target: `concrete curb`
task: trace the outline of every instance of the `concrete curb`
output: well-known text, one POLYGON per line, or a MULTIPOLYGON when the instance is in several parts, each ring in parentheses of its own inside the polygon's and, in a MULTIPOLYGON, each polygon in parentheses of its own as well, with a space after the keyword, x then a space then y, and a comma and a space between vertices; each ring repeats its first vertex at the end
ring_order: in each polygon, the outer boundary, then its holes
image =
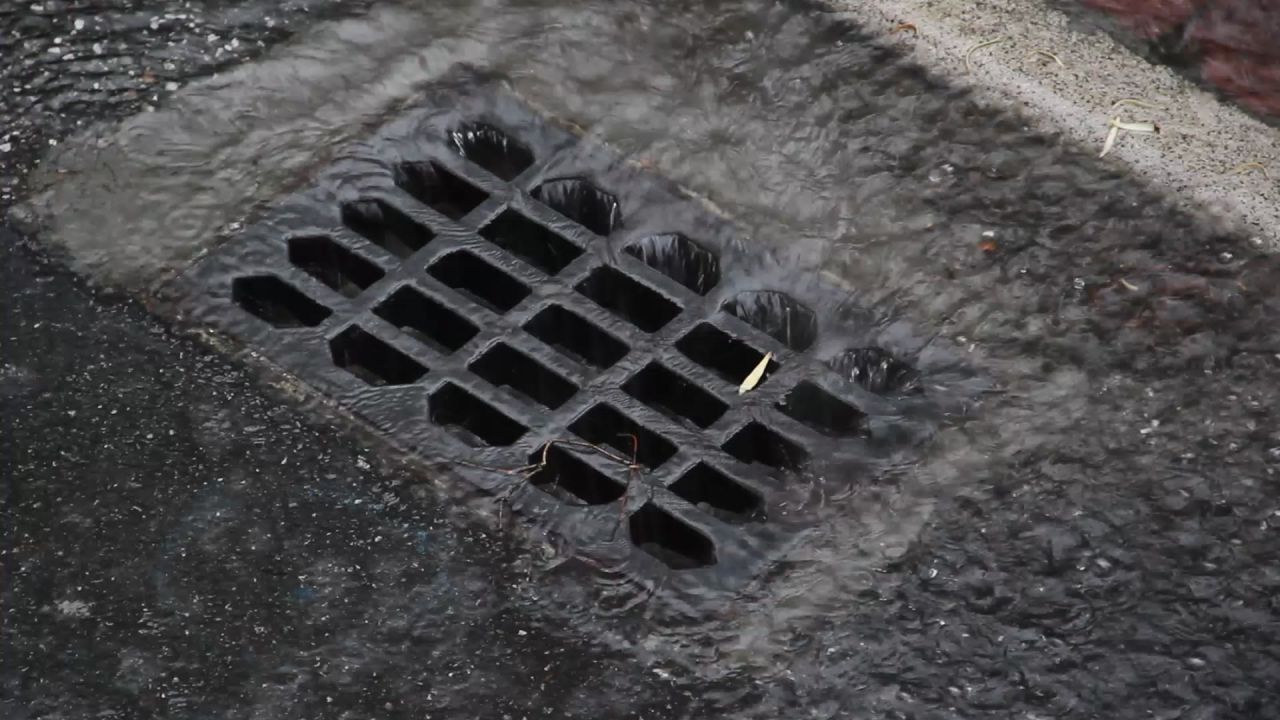
POLYGON ((974 88, 984 102, 1017 108, 1035 129, 1056 134, 1100 151, 1112 116, 1127 121, 1154 121, 1161 130, 1156 136, 1121 133, 1108 159, 1128 166, 1134 173, 1178 202, 1202 206, 1233 229, 1247 234, 1254 244, 1280 251, 1280 132, 1220 101, 1164 67, 1151 65, 1103 34, 1087 34, 1072 28, 1067 17, 1036 0, 827 0, 837 13, 857 22, 953 83, 974 88), (1113 110, 1111 105, 1122 98, 1133 98, 1157 105, 1159 109, 1129 106, 1113 110))
MULTIPOLYGON (((489 16, 482 5, 467 11, 384 8, 356 20, 327 24, 259 60, 185 87, 163 108, 92 129, 59 145, 30 177, 33 198, 10 217, 63 252, 74 267, 106 285, 146 292, 184 268, 260 203, 290 189, 315 166, 411 95, 416 84, 435 78, 460 63, 514 75, 532 100, 545 94, 539 78, 557 71, 553 62, 532 70, 516 48, 492 46, 475 38, 532 36, 547 26, 536 11, 489 16), (424 36, 438 39, 424 48, 418 42, 424 36)), ((1067 18, 1034 0, 824 0, 845 16, 950 82, 975 88, 978 98, 994 106, 1019 108, 1028 125, 1097 152, 1106 134, 1111 103, 1126 96, 1160 103, 1162 112, 1130 107, 1119 113, 1126 120, 1154 120, 1162 126, 1160 135, 1123 134, 1107 161, 1127 164, 1139 177, 1187 207, 1205 207, 1261 247, 1280 249, 1280 191, 1262 170, 1234 173, 1244 162, 1273 163, 1280 178, 1280 132, 1220 102, 1167 69, 1149 65, 1107 37, 1071 30, 1067 18), (900 21, 911 22, 918 32, 891 32, 900 21), (999 36, 1009 40, 968 53, 975 46, 999 36), (1036 50, 1053 52, 1063 67, 1036 50)), ((552 114, 570 116, 589 107, 552 108, 552 114)), ((611 21, 575 14, 577 22, 611 21)), ((680 180, 680 172, 666 166, 665 173, 680 180)))

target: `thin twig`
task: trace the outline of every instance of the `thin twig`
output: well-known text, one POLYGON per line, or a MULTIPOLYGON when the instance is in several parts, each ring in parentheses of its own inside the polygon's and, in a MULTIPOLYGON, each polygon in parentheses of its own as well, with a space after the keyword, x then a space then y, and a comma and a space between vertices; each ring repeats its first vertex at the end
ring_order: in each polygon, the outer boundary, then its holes
POLYGON ((534 464, 527 465, 516 468, 503 468, 479 464, 464 460, 453 461, 457 464, 477 469, 509 475, 522 475, 531 470, 535 471, 541 468, 545 463, 545 457, 543 462, 534 464))
MULTIPOLYGON (((632 438, 632 456, 630 460, 623 456, 599 445, 579 440, 551 440, 543 444, 539 462, 513 468, 505 468, 474 463, 466 460, 455 460, 457 464, 476 469, 511 476, 518 476, 528 481, 549 465, 549 453, 553 444, 590 451, 625 467, 628 472, 626 487, 629 494, 632 479, 638 475, 642 468, 638 460, 639 439, 635 434, 622 434, 632 438)), ((519 486, 513 484, 497 498, 500 508, 499 523, 502 519, 501 511, 519 486)), ((620 511, 624 517, 627 506, 626 494, 620 511)), ((581 503, 574 506, 584 506, 588 503, 581 503)), ((613 531, 616 536, 617 525, 613 531)), ((618 526, 622 525, 620 517, 618 526)))
POLYGON ((899 22, 889 32, 890 35, 900 32, 910 32, 917 38, 919 34, 917 27, 913 23, 905 22, 899 22))
POLYGON ((1037 55, 1050 60, 1056 63, 1061 67, 1065 67, 1065 65, 1058 55, 1049 51, 1041 49, 1033 49, 1027 55, 1037 55))
POLYGON ((1270 179, 1267 169, 1262 163, 1254 161, 1242 163, 1234 168, 1230 174, 1244 174, 1253 171, 1259 171, 1263 174, 1264 178, 1270 179))
POLYGON ((612 541, 621 527, 628 507, 632 480, 637 476, 639 471, 638 455, 639 437, 633 433, 623 433, 619 436, 632 438, 632 459, 627 468, 627 479, 618 518, 610 537, 612 541))
POLYGON ((1130 105, 1138 107, 1163 111, 1165 109, 1158 105, 1134 98, 1121 98, 1111 105, 1111 109, 1113 112, 1126 105, 1130 105))
POLYGON ((1008 41, 1008 39, 1004 37, 999 37, 993 39, 981 42, 969 48, 965 53, 964 60, 966 71, 971 74, 973 71, 971 61, 973 54, 979 50, 1008 41))
POLYGON ((588 449, 609 459, 615 462, 627 466, 631 464, 625 457, 600 446, 583 441, 565 440, 550 441, 557 444, 588 449))

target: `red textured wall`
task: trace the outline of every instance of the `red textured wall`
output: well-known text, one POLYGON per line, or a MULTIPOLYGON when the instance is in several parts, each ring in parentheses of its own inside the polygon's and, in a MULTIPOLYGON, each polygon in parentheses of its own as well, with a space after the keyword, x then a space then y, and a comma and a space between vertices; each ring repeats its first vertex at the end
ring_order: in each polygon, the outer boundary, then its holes
POLYGON ((1085 6, 1108 13, 1124 26, 1144 39, 1153 39, 1173 30, 1188 20, 1196 9, 1199 0, 1080 0, 1085 6))
POLYGON ((1180 39, 1199 76, 1205 83, 1253 111, 1280 119, 1280 0, 1078 0, 1085 6, 1108 14, 1122 26, 1139 37, 1148 40, 1168 36, 1180 39))

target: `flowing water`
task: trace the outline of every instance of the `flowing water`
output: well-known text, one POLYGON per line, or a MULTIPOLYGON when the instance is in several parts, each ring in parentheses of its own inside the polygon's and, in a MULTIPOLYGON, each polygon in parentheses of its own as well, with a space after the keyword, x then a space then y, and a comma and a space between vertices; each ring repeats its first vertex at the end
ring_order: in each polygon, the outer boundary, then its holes
MULTIPOLYGON (((1275 406, 1280 348, 1269 285, 1276 263, 1245 239, 1226 236, 1082 149, 1028 131, 1017 116, 985 109, 817 7, 770 1, 461 0, 380 4, 289 64, 266 65, 265 85, 244 88, 233 123, 215 109, 242 91, 218 80, 186 89, 182 109, 209 107, 210 113, 161 130, 134 125, 132 143, 152 156, 92 160, 139 188, 134 206, 90 209, 58 221, 90 268, 136 252, 175 258, 248 207, 303 184, 309 172, 353 136, 351 112, 320 99, 362 97, 361 128, 391 116, 385 103, 462 62, 634 162, 693 191, 737 224, 736 246, 757 257, 749 274, 665 236, 630 251, 649 264, 670 263, 691 289, 715 273, 737 297, 730 313, 761 320, 780 341, 798 349, 817 343, 850 382, 893 394, 953 399, 922 453, 889 459, 870 474, 795 475, 781 521, 802 526, 805 540, 760 583, 740 596, 667 599, 662 587, 637 587, 606 568, 571 572, 571 546, 535 550, 518 567, 522 585, 502 602, 546 620, 548 627, 675 668, 680 689, 739 716, 872 717, 1235 717, 1275 704, 1280 642, 1273 597, 1280 579, 1269 567, 1280 548, 1275 406), (877 342, 850 356, 834 307, 795 308, 773 290, 801 297, 817 282, 843 285, 877 342), (133 251, 86 238, 125 211, 140 246, 133 251), (185 169, 158 179, 153 171, 170 162, 185 169)), ((583 204, 583 189, 568 182, 545 189, 549 203, 583 204)), ((596 206, 584 221, 606 229, 619 222, 619 209, 596 206)), ((469 497, 458 519, 497 512, 490 499, 469 497)), ((425 484, 413 492, 436 503, 443 489, 425 484)))

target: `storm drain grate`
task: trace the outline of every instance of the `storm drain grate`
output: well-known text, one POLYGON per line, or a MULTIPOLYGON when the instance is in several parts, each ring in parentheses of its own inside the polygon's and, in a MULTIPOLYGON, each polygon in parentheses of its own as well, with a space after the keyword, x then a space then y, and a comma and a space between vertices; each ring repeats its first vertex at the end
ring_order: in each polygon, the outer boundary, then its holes
POLYGON ((760 574, 766 561, 795 539, 796 528, 779 521, 778 500, 819 475, 830 457, 896 458, 928 434, 881 430, 929 404, 920 371, 877 346, 874 323, 826 343, 819 309, 846 305, 848 291, 810 282, 801 296, 761 282, 752 288, 753 259, 737 249, 733 227, 677 188, 546 122, 500 91, 449 89, 431 93, 431 105, 393 122, 323 174, 312 188, 290 197, 180 280, 191 313, 230 333, 409 447, 434 460, 454 460, 457 473, 509 503, 514 510, 572 537, 578 547, 638 576, 663 575, 668 583, 736 588, 760 574), (754 389, 742 395, 737 386, 764 361, 766 368, 754 389))

